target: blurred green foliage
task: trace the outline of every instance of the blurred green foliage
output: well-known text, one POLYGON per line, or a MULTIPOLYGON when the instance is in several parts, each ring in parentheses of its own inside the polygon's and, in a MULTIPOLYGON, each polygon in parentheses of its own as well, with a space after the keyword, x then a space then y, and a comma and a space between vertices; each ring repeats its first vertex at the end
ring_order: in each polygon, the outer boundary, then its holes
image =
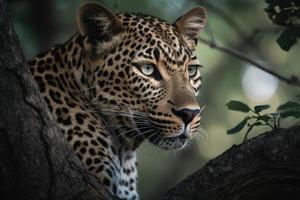
MULTIPOLYGON (((237 59, 222 53, 199 42, 197 50, 201 65, 206 66, 202 69, 203 85, 199 97, 199 103, 205 106, 202 118, 202 128, 197 139, 193 140, 185 149, 178 151, 163 151, 147 143, 143 145, 138 154, 139 160, 139 189, 142 199, 147 200, 153 199, 205 164, 208 160, 217 156, 234 144, 241 143, 244 138, 242 134, 229 135, 225 132, 244 117, 243 113, 229 112, 224 104, 235 98, 245 103, 251 107, 258 104, 265 104, 272 105, 271 112, 282 102, 290 100, 299 92, 296 88, 281 82, 277 84, 271 84, 275 92, 263 97, 257 98, 254 92, 268 93, 260 90, 264 87, 262 80, 254 74, 245 73, 253 67, 237 59), (244 83, 246 76, 249 81, 244 83), (251 94, 246 88, 251 89, 251 94)), ((202 37, 208 38, 227 47, 235 49, 248 55, 257 61, 263 63, 284 76, 295 75, 300 75, 299 61, 300 47, 296 45, 288 53, 281 50, 276 43, 276 39, 283 28, 272 23, 264 10, 268 6, 264 1, 256 0, 226 0, 212 1, 190 0, 104 0, 98 1, 117 12, 139 12, 154 15, 172 22, 186 11, 199 4, 207 8, 208 14, 208 24, 202 37)), ((47 0, 43 1, 33 0, 24 1, 18 0, 10 0, 8 3, 13 16, 15 27, 24 49, 25 54, 28 59, 40 52, 49 49, 52 45, 65 42, 72 35, 76 32, 75 19, 76 9, 85 1, 81 0, 47 0)), ((261 125, 256 132, 260 133, 268 129, 261 125)), ((292 124, 287 118, 283 123, 292 124)), ((265 91, 272 91, 268 87, 265 91)), ((251 136, 255 136, 254 132, 251 136)))
POLYGON ((274 23, 279 25, 285 27, 285 28, 280 35, 277 40, 277 42, 282 49, 288 52, 290 48, 297 43, 297 40, 300 39, 300 1, 298 0, 291 0, 287 1, 277 0, 267 0, 265 1, 269 4, 265 10, 270 18, 273 22, 274 23))

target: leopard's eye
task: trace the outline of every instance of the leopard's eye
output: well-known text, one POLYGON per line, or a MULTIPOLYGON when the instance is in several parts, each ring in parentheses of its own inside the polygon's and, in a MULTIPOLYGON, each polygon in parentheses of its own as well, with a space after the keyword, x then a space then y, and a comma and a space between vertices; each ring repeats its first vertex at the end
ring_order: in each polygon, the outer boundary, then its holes
POLYGON ((155 66, 152 64, 143 64, 140 69, 143 74, 147 76, 151 76, 154 72, 155 70, 155 66))
POLYGON ((140 72, 146 76, 153 78, 158 81, 162 80, 162 77, 160 73, 155 64, 149 63, 136 63, 132 62, 132 65, 136 67, 140 72))
POLYGON ((188 67, 188 74, 190 78, 192 78, 197 74, 199 66, 197 65, 192 65, 188 67))

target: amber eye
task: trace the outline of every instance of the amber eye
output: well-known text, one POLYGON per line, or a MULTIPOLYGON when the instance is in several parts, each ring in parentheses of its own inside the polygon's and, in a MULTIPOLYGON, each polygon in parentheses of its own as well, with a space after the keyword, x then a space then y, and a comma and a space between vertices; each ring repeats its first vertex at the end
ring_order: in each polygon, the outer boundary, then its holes
POLYGON ((155 66, 152 64, 143 64, 140 69, 143 74, 147 76, 151 76, 155 71, 155 66))
POLYGON ((188 68, 188 74, 190 78, 192 78, 197 74, 199 67, 198 65, 190 65, 188 68))

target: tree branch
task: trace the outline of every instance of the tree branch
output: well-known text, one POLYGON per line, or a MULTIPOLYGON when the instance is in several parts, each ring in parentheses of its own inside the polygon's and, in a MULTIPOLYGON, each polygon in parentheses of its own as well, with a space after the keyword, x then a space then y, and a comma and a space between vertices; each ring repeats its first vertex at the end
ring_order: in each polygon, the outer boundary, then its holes
POLYGON ((255 67, 256 67, 264 71, 265 72, 270 74, 282 81, 290 85, 300 87, 300 82, 299 78, 295 76, 291 76, 290 78, 285 77, 276 72, 273 71, 267 67, 257 62, 243 54, 233 49, 227 48, 220 45, 212 41, 199 37, 198 40, 203 43, 209 46, 214 49, 216 49, 232 56, 236 58, 251 64, 255 67))
POLYGON ((188 199, 199 200, 230 200, 235 199, 252 200, 254 199, 259 200, 270 199, 274 200, 289 199, 300 199, 300 126, 296 126, 288 129, 275 129, 270 132, 263 134, 240 145, 236 145, 218 157, 210 161, 202 169, 191 175, 165 194, 161 196, 158 200, 184 200, 188 199))

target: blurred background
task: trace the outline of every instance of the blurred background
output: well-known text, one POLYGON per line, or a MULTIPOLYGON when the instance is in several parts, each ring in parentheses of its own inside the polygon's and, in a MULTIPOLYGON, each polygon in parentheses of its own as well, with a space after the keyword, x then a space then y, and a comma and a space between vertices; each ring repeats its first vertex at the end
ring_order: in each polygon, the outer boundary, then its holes
MULTIPOLYGON (((240 100, 252 106, 259 104, 270 104, 274 110, 279 104, 292 99, 300 92, 294 88, 253 66, 200 42, 197 51, 202 67, 203 85, 199 97, 200 104, 205 106, 202 118, 202 126, 199 137, 191 142, 185 149, 178 151, 163 151, 147 143, 143 144, 138 153, 139 161, 139 192, 142 200, 151 200, 163 193, 176 184, 185 177, 203 166, 207 162, 228 149, 234 144, 241 144, 245 132, 229 136, 226 131, 235 125, 244 117, 240 113, 227 110, 225 104, 231 100, 240 100)), ((279 26, 272 24, 265 11, 267 4, 261 0, 220 0, 212 1, 190 0, 103 0, 99 2, 117 12, 139 12, 157 16, 168 21, 172 22, 187 11, 197 5, 203 5, 208 11, 208 24, 201 37, 207 40, 243 53, 257 62, 266 66, 284 76, 300 75, 299 61, 300 45, 296 45, 288 52, 281 50, 275 41, 282 30, 279 26)), ((85 1, 81 0, 9 0, 8 4, 13 18, 15 27, 23 47, 26 58, 29 59, 39 52, 47 50, 55 44, 63 43, 76 32, 75 21, 76 10, 85 1)), ((255 132, 260 133, 269 130, 255 128, 255 132)), ((250 133, 250 137, 254 137, 255 133, 250 133)), ((286 120, 286 127, 290 122, 286 120)))

